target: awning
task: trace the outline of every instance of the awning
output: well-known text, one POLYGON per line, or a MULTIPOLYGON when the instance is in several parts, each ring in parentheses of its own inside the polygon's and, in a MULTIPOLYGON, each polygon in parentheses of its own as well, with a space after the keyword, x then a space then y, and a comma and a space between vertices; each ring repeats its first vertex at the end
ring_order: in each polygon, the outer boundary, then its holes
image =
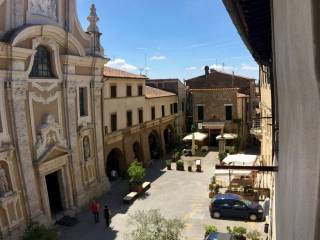
MULTIPOLYGON (((194 135, 196 141, 202 141, 208 137, 208 134, 205 133, 195 132, 194 135)), ((187 141, 192 140, 192 133, 188 135, 183 138, 183 141, 187 141)))
POLYGON ((222 135, 219 135, 215 138, 218 140, 224 139, 229 140, 235 139, 239 136, 237 134, 231 133, 224 133, 222 138, 222 135))
POLYGON ((255 165, 257 159, 257 155, 239 154, 235 154, 233 155, 229 155, 224 159, 223 160, 224 163, 230 165, 230 164, 234 165, 251 166, 255 165))

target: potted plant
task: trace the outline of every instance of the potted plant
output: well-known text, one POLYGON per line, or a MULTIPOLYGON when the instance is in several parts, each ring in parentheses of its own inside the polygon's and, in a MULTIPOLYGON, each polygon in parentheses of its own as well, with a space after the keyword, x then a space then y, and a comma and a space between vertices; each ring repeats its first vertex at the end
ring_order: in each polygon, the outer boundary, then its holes
POLYGON ((220 164, 224 158, 227 157, 227 153, 225 152, 221 152, 223 153, 219 153, 219 156, 220 164))
POLYGON ((182 160, 178 160, 176 163, 176 170, 183 171, 184 171, 184 162, 182 160))
POLYGON ((256 230, 254 230, 250 232, 247 234, 247 237, 251 240, 261 240, 261 233, 256 230))
POLYGON ((239 227, 235 226, 232 228, 229 226, 227 226, 227 229, 228 233, 232 235, 235 240, 246 240, 246 234, 247 232, 246 228, 242 227, 239 227))
POLYGON ((166 165, 168 170, 171 170, 171 165, 172 161, 170 160, 166 160, 166 165))
POLYGON ((209 234, 218 232, 218 230, 216 226, 214 225, 205 225, 205 239, 209 234))
POLYGON ((142 185, 145 175, 145 170, 142 165, 142 164, 137 161, 135 161, 131 163, 128 169, 130 191, 139 193, 143 191, 142 185))

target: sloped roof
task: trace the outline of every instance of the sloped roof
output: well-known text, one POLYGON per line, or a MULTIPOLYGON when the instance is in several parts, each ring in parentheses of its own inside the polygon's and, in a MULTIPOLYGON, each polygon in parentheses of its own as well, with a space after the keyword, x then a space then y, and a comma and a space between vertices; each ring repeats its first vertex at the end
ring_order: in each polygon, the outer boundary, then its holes
POLYGON ((206 75, 202 75, 197 77, 186 80, 186 85, 190 87, 190 89, 207 89, 228 88, 239 88, 241 93, 250 94, 250 84, 254 83, 254 79, 231 74, 222 72, 212 69, 211 70, 207 77, 206 75))
POLYGON ((147 77, 143 75, 140 75, 127 72, 122 70, 109 67, 105 67, 104 70, 104 76, 107 77, 124 78, 141 79, 147 79, 147 77))
POLYGON ((156 88, 151 87, 149 86, 145 86, 145 94, 146 98, 157 98, 161 97, 176 96, 176 94, 171 92, 166 91, 156 88))

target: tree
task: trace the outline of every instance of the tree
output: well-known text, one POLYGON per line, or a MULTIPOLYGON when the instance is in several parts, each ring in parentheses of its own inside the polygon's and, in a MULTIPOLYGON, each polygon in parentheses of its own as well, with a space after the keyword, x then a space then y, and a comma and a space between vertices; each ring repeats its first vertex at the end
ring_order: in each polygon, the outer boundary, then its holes
POLYGON ((173 219, 167 219, 161 215, 159 210, 151 210, 147 211, 139 211, 132 215, 129 215, 129 224, 135 228, 128 234, 128 240, 180 240, 182 231, 184 229, 185 225, 183 221, 177 218, 173 219))
POLYGON ((58 240, 58 234, 56 230, 47 228, 47 227, 43 225, 36 222, 31 222, 28 224, 23 236, 22 235, 22 240, 36 240, 34 239, 41 240, 58 240))

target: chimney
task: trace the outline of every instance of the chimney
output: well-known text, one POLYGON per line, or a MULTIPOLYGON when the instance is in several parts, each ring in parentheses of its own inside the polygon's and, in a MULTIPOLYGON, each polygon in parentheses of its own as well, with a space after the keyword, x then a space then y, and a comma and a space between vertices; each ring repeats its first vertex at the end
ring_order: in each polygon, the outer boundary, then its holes
POLYGON ((210 71, 209 66, 205 66, 204 70, 205 68, 205 75, 207 79, 209 75, 209 69, 210 71))

